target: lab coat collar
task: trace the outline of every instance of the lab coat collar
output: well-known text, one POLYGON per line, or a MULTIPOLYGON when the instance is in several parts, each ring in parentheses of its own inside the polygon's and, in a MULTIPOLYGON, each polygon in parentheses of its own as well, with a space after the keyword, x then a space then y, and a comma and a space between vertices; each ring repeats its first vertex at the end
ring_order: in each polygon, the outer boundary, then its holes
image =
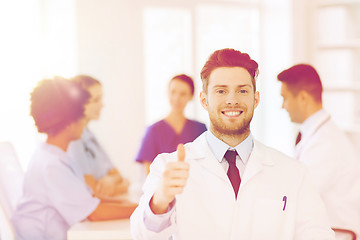
POLYGON ((240 188, 240 189, 249 181, 256 175, 261 172, 264 168, 269 167, 271 167, 275 165, 275 163, 274 159, 270 158, 271 155, 267 154, 267 155, 263 153, 267 152, 269 152, 264 150, 266 148, 263 144, 258 141, 254 141, 254 147, 247 164, 245 168, 244 174, 241 181, 240 188))
MULTIPOLYGON (((193 144, 194 146, 191 150, 191 159, 196 161, 200 164, 205 168, 217 176, 225 181, 229 181, 226 173, 220 163, 218 162, 210 148, 206 139, 206 132, 201 135, 193 142, 187 145, 189 146, 193 144)), ((262 150, 266 147, 254 139, 254 147, 251 153, 247 164, 245 168, 244 176, 242 178, 242 182, 240 188, 243 185, 258 173, 262 171, 264 167, 274 166, 275 162, 268 156, 264 154, 264 150, 262 150)))
POLYGON ((322 109, 320 110, 308 117, 300 127, 300 131, 302 135, 302 139, 299 143, 298 145, 300 146, 319 129, 322 125, 323 124, 330 119, 330 114, 324 110, 322 109))

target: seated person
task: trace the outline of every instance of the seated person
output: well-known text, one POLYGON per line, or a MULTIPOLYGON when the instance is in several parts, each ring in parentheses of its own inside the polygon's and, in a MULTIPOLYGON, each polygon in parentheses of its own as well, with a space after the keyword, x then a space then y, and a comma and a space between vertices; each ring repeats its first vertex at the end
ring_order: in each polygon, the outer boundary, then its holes
POLYGON ((17 234, 17 239, 25 240, 58 239, 66 239, 67 231, 72 225, 85 219, 94 220, 103 220, 123 218, 128 218, 135 208, 136 204, 108 202, 102 201, 94 196, 76 167, 76 163, 67 157, 66 151, 70 142, 80 138, 84 127, 84 108, 91 96, 75 83, 60 77, 55 78, 42 80, 31 94, 31 113, 38 131, 47 135, 47 141, 41 144, 33 156, 30 163, 24 179, 23 194, 17 205, 12 221, 17 234))
POLYGON ((136 158, 136 161, 142 163, 145 168, 145 174, 148 175, 150 165, 156 156, 161 153, 169 153, 175 151, 179 143, 185 144, 194 140, 200 135, 207 130, 206 125, 200 122, 188 119, 185 117, 184 113, 187 103, 192 100, 194 93, 194 83, 191 77, 183 74, 172 77, 169 83, 168 92, 169 102, 172 109, 166 118, 155 123, 148 127, 142 141, 140 149, 136 158))
POLYGON ((100 116, 100 112, 103 106, 102 99, 102 87, 99 81, 89 76, 83 75, 78 75, 71 80, 78 83, 91 95, 88 103, 85 107, 85 129, 80 140, 71 142, 67 152, 69 157, 74 161, 76 161, 87 183, 94 192, 97 197, 104 198, 111 196, 122 194, 127 192, 129 185, 129 181, 123 177, 115 167, 102 147, 97 140, 93 133, 88 128, 88 123, 92 120, 98 120, 100 116))

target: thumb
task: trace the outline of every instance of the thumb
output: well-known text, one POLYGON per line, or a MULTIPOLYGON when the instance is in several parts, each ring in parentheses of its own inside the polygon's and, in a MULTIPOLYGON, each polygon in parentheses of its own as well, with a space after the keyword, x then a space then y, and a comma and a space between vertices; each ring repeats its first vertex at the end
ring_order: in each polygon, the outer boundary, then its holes
POLYGON ((185 158, 185 151, 184 146, 183 144, 179 144, 177 148, 178 160, 179 162, 183 162, 185 158))

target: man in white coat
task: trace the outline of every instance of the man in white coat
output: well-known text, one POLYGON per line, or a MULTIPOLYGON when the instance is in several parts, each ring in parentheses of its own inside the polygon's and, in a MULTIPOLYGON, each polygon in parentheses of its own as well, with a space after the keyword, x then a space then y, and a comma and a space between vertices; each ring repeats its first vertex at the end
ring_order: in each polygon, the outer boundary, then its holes
POLYGON ((144 193, 137 208, 131 217, 131 231, 134 239, 233 240, 237 239, 256 240, 312 240, 334 239, 334 234, 329 226, 324 206, 304 166, 279 152, 266 146, 255 140, 250 132, 250 124, 254 110, 259 102, 259 94, 256 90, 255 80, 258 73, 258 64, 245 53, 232 49, 223 49, 214 52, 209 58, 201 72, 203 87, 200 97, 202 106, 208 111, 210 120, 210 130, 202 134, 193 142, 179 146, 177 151, 169 154, 165 153, 157 156, 150 168, 150 173, 143 187, 144 193))
MULTIPOLYGON (((281 94, 283 98, 283 106, 288 112, 292 122, 301 124, 299 133, 295 144, 295 157, 299 160, 307 165, 316 186, 325 204, 328 214, 330 223, 332 228, 345 229, 353 231, 358 235, 360 234, 360 160, 354 147, 343 131, 338 128, 331 119, 329 113, 324 110, 322 106, 322 94, 323 90, 321 81, 317 72, 312 66, 305 64, 299 64, 283 71, 278 75, 278 79, 281 83, 281 94)), ((336 230, 336 239, 348 239, 345 235, 336 230)))

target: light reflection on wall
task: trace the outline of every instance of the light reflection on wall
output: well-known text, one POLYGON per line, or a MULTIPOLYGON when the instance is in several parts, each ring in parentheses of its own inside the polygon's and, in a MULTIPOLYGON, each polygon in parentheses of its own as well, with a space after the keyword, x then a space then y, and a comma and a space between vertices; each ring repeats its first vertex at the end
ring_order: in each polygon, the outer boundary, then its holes
POLYGON ((38 142, 46 137, 37 133, 32 119, 29 114, 30 93, 40 79, 56 75, 71 76, 76 72, 77 67, 76 63, 75 12, 74 0, 53 0, 49 1, 39 0, 15 0, 13 1, 1 1, 0 8, 1 39, 0 44, 0 110, 1 114, 0 125, 0 141, 8 141, 13 144, 23 167, 26 168, 29 159, 38 142))

